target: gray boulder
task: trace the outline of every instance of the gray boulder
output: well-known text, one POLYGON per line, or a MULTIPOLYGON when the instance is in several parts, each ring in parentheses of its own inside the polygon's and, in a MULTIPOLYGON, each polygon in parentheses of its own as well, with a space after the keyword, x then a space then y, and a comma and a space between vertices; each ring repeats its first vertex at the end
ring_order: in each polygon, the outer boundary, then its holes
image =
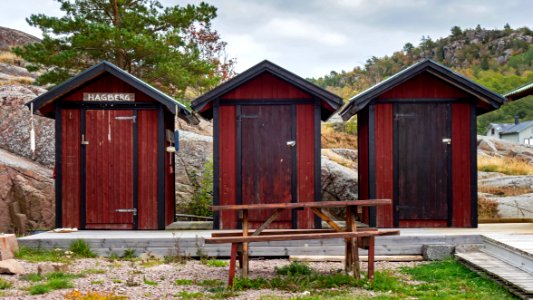
POLYGON ((496 201, 498 204, 498 213, 501 218, 533 218, 533 193, 531 193, 522 195, 506 197, 492 197, 489 199, 496 201))

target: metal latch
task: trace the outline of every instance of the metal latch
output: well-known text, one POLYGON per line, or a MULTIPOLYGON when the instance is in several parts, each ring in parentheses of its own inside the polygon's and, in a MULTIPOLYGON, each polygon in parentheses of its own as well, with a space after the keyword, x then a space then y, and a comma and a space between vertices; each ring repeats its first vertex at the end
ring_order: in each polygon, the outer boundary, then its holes
POLYGON ((442 141, 444 143, 449 144, 447 145, 451 144, 451 138, 443 138, 442 141))
POLYGON ((128 213, 133 213, 133 216, 136 216, 137 214, 137 209, 135 208, 124 209, 126 208, 122 209, 116 209, 115 212, 128 213))
POLYGON ((296 141, 288 141, 287 140, 286 145, 290 147, 294 147, 296 145, 296 141))
POLYGON ((114 118, 116 119, 114 120, 132 120, 134 124, 136 121, 136 116, 118 116, 114 118))
POLYGON ((85 140, 85 134, 82 134, 81 137, 81 145, 88 145, 89 143, 89 141, 87 140, 85 140))

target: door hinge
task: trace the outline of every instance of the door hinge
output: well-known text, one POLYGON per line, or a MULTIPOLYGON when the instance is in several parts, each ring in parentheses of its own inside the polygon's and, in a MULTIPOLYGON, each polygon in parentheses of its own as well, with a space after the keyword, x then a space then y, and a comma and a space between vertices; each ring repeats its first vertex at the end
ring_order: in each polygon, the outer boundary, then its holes
POLYGON ((81 137, 81 145, 88 145, 89 143, 89 141, 85 139, 85 134, 82 134, 81 137))
POLYGON ((118 121, 125 120, 132 120, 134 124, 136 121, 136 116, 118 116, 114 118, 116 119, 114 120, 120 120, 118 121))
POLYGON ((115 212, 126 213, 133 213, 133 216, 136 216, 137 214, 137 209, 135 208, 127 208, 129 209, 124 208, 122 209, 116 209, 115 212))
POLYGON ((286 144, 286 145, 290 147, 294 147, 296 145, 296 141, 292 140, 291 141, 287 141, 286 144))

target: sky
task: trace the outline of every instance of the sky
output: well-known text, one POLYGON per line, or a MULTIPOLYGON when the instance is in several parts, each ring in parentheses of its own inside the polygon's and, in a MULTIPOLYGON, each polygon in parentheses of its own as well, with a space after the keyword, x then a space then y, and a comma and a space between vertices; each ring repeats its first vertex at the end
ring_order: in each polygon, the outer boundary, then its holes
MULTIPOLYGON (((514 28, 526 26, 533 29, 533 0, 528 0, 206 0, 218 8, 218 16, 213 22, 213 27, 228 44, 226 49, 229 56, 237 59, 236 71, 241 72, 266 59, 271 61, 305 78, 325 76, 332 71, 351 70, 356 66, 363 66, 367 59, 373 56, 380 57, 401 50, 404 44, 408 42, 418 45, 422 36, 430 36, 433 40, 449 35, 451 27, 456 25, 462 28, 473 28, 479 25, 488 29, 502 28, 507 22, 514 28)), ((43 13, 49 15, 61 16, 58 2, 51 0, 1 0, 0 26, 17 29, 40 37, 40 31, 28 25, 25 20, 29 15, 43 13)), ((159 0, 166 6, 200 2, 195 0, 159 0)))

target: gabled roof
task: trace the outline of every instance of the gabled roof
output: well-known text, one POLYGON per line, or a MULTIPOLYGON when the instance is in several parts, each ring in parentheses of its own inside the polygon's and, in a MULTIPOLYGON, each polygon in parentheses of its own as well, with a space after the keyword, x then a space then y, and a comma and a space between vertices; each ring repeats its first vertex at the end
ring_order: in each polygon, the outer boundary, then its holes
POLYGON ((343 102, 342 98, 316 85, 267 60, 265 60, 245 71, 194 100, 191 106, 193 110, 200 111, 209 103, 263 73, 267 72, 302 90, 326 103, 335 110, 326 114, 322 114, 325 118, 329 117, 332 113, 342 106, 343 102))
POLYGON ((427 72, 442 79, 456 87, 474 96, 480 100, 489 104, 496 109, 500 107, 505 101, 503 97, 496 93, 474 82, 460 74, 430 59, 425 59, 403 70, 381 82, 350 99, 349 104, 342 109, 339 113, 345 121, 350 119, 353 115, 376 99, 382 94, 424 72, 427 72))
POLYGON ((530 82, 519 87, 504 94, 502 95, 505 97, 509 100, 512 101, 520 99, 530 95, 533 95, 533 82, 530 82))
POLYGON ((499 131, 502 131, 515 125, 514 123, 489 123, 490 127, 495 129, 499 131))
POLYGON ((54 101, 100 75, 107 72, 113 75, 162 104, 171 112, 178 115, 183 119, 194 124, 198 123, 198 119, 182 104, 173 98, 156 89, 150 85, 111 63, 106 61, 102 61, 64 82, 56 86, 47 92, 37 97, 26 104, 29 107, 33 102, 34 111, 54 101), (178 111, 175 110, 177 106, 178 111))
POLYGON ((523 131, 529 129, 527 128, 533 127, 533 121, 525 121, 527 122, 522 122, 518 124, 514 124, 511 126, 507 127, 499 133, 504 135, 506 134, 510 134, 519 133, 523 131))

